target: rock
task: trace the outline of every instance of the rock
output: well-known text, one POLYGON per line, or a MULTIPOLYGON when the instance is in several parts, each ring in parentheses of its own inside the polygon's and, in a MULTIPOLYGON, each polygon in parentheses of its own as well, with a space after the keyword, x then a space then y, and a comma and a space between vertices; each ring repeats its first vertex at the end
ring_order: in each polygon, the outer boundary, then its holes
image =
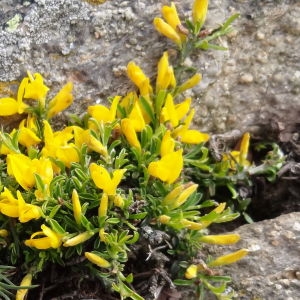
MULTIPOLYGON (((132 1, 107 1, 101 5, 92 5, 82 0, 33 0, 29 1, 13 0, 1 0, 0 20, 0 81, 9 81, 20 80, 25 74, 26 70, 43 73, 49 87, 57 91, 61 85, 70 80, 74 82, 76 103, 70 110, 80 115, 90 103, 105 102, 108 97, 117 94, 124 94, 133 87, 123 71, 129 60, 135 60, 152 79, 155 75, 157 61, 165 49, 169 49, 174 46, 154 30, 152 23, 153 18, 160 15, 161 6, 165 1, 144 0, 132 1)), ((254 124, 268 124, 270 119, 275 117, 280 121, 287 121, 286 115, 292 106, 294 111, 299 111, 300 105, 298 100, 300 91, 299 76, 300 59, 299 54, 300 42, 299 33, 300 5, 298 0, 258 1, 211 0, 206 24, 206 28, 214 28, 234 13, 240 13, 240 18, 233 23, 235 30, 227 37, 222 37, 217 43, 228 47, 228 51, 213 51, 201 52, 193 58, 192 63, 203 73, 203 81, 193 91, 194 104, 198 112, 194 124, 203 131, 222 132, 236 128, 247 131, 254 124)), ((176 1, 181 18, 189 17, 192 0, 176 1)))
POLYGON ((284 300, 288 299, 293 300, 299 299, 300 291, 300 282, 299 278, 300 270, 300 212, 290 213, 291 214, 282 215, 274 219, 254 223, 241 226, 233 232, 241 234, 241 239, 236 245, 220 247, 221 246, 207 247, 209 252, 213 257, 221 255, 243 248, 249 249, 250 253, 240 261, 234 264, 222 267, 222 271, 232 277, 233 281, 231 285, 238 293, 238 299, 242 300, 255 299, 269 299, 284 300))

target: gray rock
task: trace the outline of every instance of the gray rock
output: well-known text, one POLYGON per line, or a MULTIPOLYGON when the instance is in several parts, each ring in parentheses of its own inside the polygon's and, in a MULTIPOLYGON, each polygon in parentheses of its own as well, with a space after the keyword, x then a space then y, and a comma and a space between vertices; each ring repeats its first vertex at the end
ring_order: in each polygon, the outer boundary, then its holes
MULTIPOLYGON (((36 0, 32 1, 10 0, 2 0, 0 11, 2 29, 0 33, 0 81, 20 80, 27 70, 42 73, 45 77, 47 84, 56 91, 65 81, 72 80, 75 84, 76 105, 71 109, 78 114, 83 113, 88 105, 97 102, 104 102, 110 96, 117 94, 124 94, 133 87, 126 77, 124 70, 128 62, 134 59, 145 71, 151 77, 155 76, 156 64, 163 50, 174 46, 155 31, 152 24, 153 17, 160 15, 160 10, 163 0, 108 1, 102 5, 97 6, 78 0, 36 0)), ((193 58, 192 62, 203 74, 203 82, 191 92, 198 114, 194 123, 202 130, 216 132, 221 132, 235 128, 249 130, 254 124, 267 123, 275 116, 279 121, 285 121, 290 110, 299 111, 300 71, 300 59, 298 50, 300 45, 300 3, 296 0, 252 1, 236 0, 211 0, 206 26, 213 29, 234 13, 239 12, 242 16, 234 23, 235 31, 229 37, 220 39, 219 44, 228 47, 229 51, 213 51, 201 52, 193 58)), ((175 1, 183 20, 190 15, 191 0, 175 1)))
POLYGON ((233 281, 231 286, 238 292, 238 299, 258 299, 295 300, 300 298, 300 212, 283 215, 271 220, 267 220, 242 226, 234 232, 241 234, 241 239, 236 245, 220 247, 221 246, 208 247, 207 249, 213 257, 218 256, 243 248, 249 249, 250 253, 240 261, 234 264, 222 267, 222 272, 231 276, 233 281))

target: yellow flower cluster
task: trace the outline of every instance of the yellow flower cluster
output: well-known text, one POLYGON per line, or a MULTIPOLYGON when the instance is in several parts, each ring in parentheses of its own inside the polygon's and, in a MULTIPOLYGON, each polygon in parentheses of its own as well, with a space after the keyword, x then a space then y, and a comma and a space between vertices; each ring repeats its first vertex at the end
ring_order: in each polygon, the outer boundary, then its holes
POLYGON ((10 116, 16 114, 20 114, 24 113, 29 106, 26 102, 30 100, 34 100, 39 102, 42 107, 47 109, 47 118, 51 118, 55 115, 64 110, 71 105, 73 101, 72 90, 73 86, 71 82, 67 83, 57 94, 53 99, 46 103, 46 97, 49 89, 44 83, 43 77, 38 73, 32 74, 28 71, 28 76, 23 79, 19 87, 17 94, 17 99, 11 98, 0 98, 0 116, 10 116))
MULTIPOLYGON (((112 97, 110 108, 100 104, 90 106, 82 119, 74 117, 74 121, 60 130, 51 125, 51 119, 70 106, 73 101, 73 84, 68 81, 52 99, 47 98, 49 89, 40 73, 28 74, 21 82, 16 97, 0 98, 0 116, 6 118, 17 114, 22 119, 17 127, 8 133, 0 132, 0 160, 1 168, 0 193, 0 239, 7 243, 11 235, 7 224, 13 224, 9 218, 14 218, 14 224, 20 222, 14 230, 14 239, 20 250, 26 252, 24 265, 35 264, 26 272, 15 298, 21 300, 26 298, 27 288, 38 269, 49 259, 60 262, 74 254, 83 255, 86 260, 107 272, 104 276, 113 276, 115 281, 112 285, 123 297, 138 295, 124 284, 131 281, 129 274, 127 278, 122 274, 129 250, 126 244, 135 243, 139 236, 136 225, 146 216, 142 223, 171 228, 172 232, 184 230, 184 239, 192 238, 195 243, 219 244, 224 245, 236 243, 240 238, 237 234, 215 235, 205 235, 206 228, 214 222, 222 222, 235 217, 225 203, 216 203, 212 200, 205 201, 205 207, 215 206, 211 212, 201 217, 197 188, 202 185, 191 182, 191 177, 183 172, 185 166, 206 164, 208 149, 203 146, 210 138, 209 134, 192 128, 195 110, 192 106, 192 99, 184 95, 185 91, 196 86, 202 79, 201 74, 195 72, 188 76, 184 69, 183 76, 178 76, 184 59, 189 51, 191 34, 196 48, 200 30, 206 19, 208 0, 195 0, 192 9, 192 21, 182 24, 174 2, 162 8, 162 18, 154 18, 154 26, 158 31, 176 43, 182 53, 179 66, 173 67, 169 60, 168 51, 164 52, 157 65, 157 76, 153 82, 134 61, 127 64, 127 75, 137 88, 123 96, 112 97), (151 205, 141 211, 131 208, 135 202, 135 197, 144 197, 151 205), (48 251, 49 255, 37 255, 37 251, 48 251), (202 150, 203 158, 195 158, 202 150), (117 287, 116 282, 122 287, 117 287)), ((187 279, 200 279, 206 269, 237 261, 247 254, 246 248, 201 264, 191 264, 184 273, 187 279)), ((220 163, 229 173, 251 164, 247 159, 250 136, 247 132, 243 137, 239 148, 224 156, 220 163)), ((87 1, 99 4, 106 1, 87 1)))
MULTIPOLYGON (((175 43, 181 48, 182 48, 187 39, 187 35, 189 34, 188 30, 184 27, 178 15, 177 10, 175 5, 172 1, 170 6, 163 6, 161 10, 163 18, 155 17, 153 23, 157 31, 171 40, 175 43)), ((205 21, 209 2, 208 0, 195 0, 192 7, 192 19, 193 23, 197 29, 198 34, 205 21)))
MULTIPOLYGON (((44 201, 51 198, 50 186, 53 178, 61 173, 61 167, 70 168, 73 163, 79 162, 79 155, 81 147, 86 146, 89 151, 98 153, 102 157, 107 157, 107 148, 97 137, 97 133, 91 129, 84 129, 78 126, 68 126, 60 131, 54 131, 47 119, 52 117, 69 106, 73 100, 71 83, 67 83, 52 100, 46 103, 46 97, 48 90, 41 75, 37 73, 33 76, 28 72, 28 77, 24 78, 21 83, 18 92, 17 99, 7 98, 0 98, 0 116, 6 116, 25 113, 29 105, 25 103, 27 99, 36 100, 45 111, 45 118, 40 124, 34 115, 29 113, 27 117, 21 121, 18 129, 14 129, 8 136, 1 133, 0 154, 6 156, 7 172, 20 185, 16 193, 17 198, 7 187, 0 195, 0 212, 9 217, 18 218, 21 223, 28 222, 33 219, 37 219, 43 216, 41 206, 44 201), (23 198, 22 192, 35 190, 35 199, 30 198, 31 203, 27 203, 23 198), (18 145, 10 143, 14 138, 18 145), (25 149, 21 153, 23 145, 25 149)), ((118 206, 122 207, 122 198, 116 194, 116 190, 126 170, 113 170, 112 175, 102 166, 92 162, 89 169, 90 175, 96 186, 104 191, 99 206, 99 216, 106 216, 107 204, 105 209, 104 200, 106 196, 116 196, 116 202, 118 206)), ((25 241, 25 245, 39 249, 57 248, 61 246, 63 242, 65 247, 84 242, 87 235, 81 234, 75 238, 71 238, 66 241, 66 237, 42 223, 41 231, 33 233, 29 239, 25 241)), ((90 107, 89 112, 97 118, 106 117, 105 122, 114 121, 119 97, 116 96, 109 114, 103 107, 90 107)), ((83 213, 77 191, 74 189, 72 195, 73 212, 76 223, 80 226, 83 213)))

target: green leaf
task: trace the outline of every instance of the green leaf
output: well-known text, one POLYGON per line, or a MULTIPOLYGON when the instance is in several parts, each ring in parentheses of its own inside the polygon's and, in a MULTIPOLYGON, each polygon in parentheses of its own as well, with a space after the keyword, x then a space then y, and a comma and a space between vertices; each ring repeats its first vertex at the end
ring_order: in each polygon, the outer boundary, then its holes
POLYGON ((127 283, 132 283, 134 278, 132 273, 131 273, 125 278, 127 279, 125 279, 127 283))
POLYGON ((134 231, 133 236, 132 238, 126 241, 126 244, 133 244, 137 242, 139 238, 139 233, 136 231, 134 231))
POLYGON ((190 32, 194 32, 195 30, 195 29, 194 26, 195 28, 193 21, 192 23, 189 19, 185 19, 185 23, 190 32))
POLYGON ((220 215, 218 215, 220 216, 213 221, 216 223, 220 223, 229 222, 239 217, 240 215, 240 213, 236 212, 238 213, 231 213, 231 211, 229 208, 227 209, 220 215))
POLYGON ((229 50, 225 47, 214 44, 209 43, 207 40, 201 40, 203 41, 199 42, 196 44, 196 48, 202 49, 203 50, 207 50, 211 49, 216 50, 229 50))
POLYGON ((219 286, 215 286, 211 285, 208 281, 204 280, 203 282, 205 286, 215 294, 220 294, 224 292, 226 288, 226 283, 224 283, 219 286))
POLYGON ((180 279, 177 279, 173 280, 173 282, 175 285, 182 286, 191 286, 193 285, 193 281, 191 280, 180 279))
POLYGON ((139 220, 140 219, 144 219, 146 217, 147 213, 148 212, 144 212, 140 213, 134 214, 129 215, 129 219, 139 220))
POLYGON ((112 284, 112 288, 116 291, 120 293, 121 297, 125 299, 127 297, 132 299, 133 300, 144 300, 144 298, 139 295, 134 291, 131 289, 126 285, 122 282, 120 280, 118 286, 115 282, 112 284))
POLYGON ((73 169, 72 172, 81 182, 85 182, 85 181, 89 180, 88 174, 81 169, 80 167, 77 167, 73 169))
POLYGON ((125 148, 122 148, 121 150, 115 158, 114 164, 115 169, 121 169, 124 165, 128 163, 130 161, 125 157, 127 156, 127 152, 125 148))
POLYGON ((226 282, 228 283, 232 281, 231 277, 229 276, 206 276, 206 277, 209 281, 220 282, 226 282))
POLYGON ((228 18, 223 24, 221 28, 221 30, 224 30, 228 28, 236 19, 240 17, 240 15, 241 14, 237 13, 233 15, 228 18))
POLYGON ((60 234, 64 234, 66 233, 64 229, 56 220, 52 219, 47 219, 47 221, 51 227, 55 232, 60 234))
POLYGON ((107 223, 112 224, 116 224, 120 223, 120 219, 118 218, 110 218, 106 220, 107 223))
POLYGON ((49 215, 49 218, 53 219, 53 218, 59 210, 61 207, 61 205, 57 205, 53 207, 49 215))
POLYGON ((13 294, 6 290, 5 291, 5 287, 4 290, 2 286, 0 286, 1 287, 0 291, 0 295, 1 299, 5 300, 9 300, 13 298, 10 298, 14 295, 13 294), (10 296, 10 297, 8 296, 9 294, 10 296))
POLYGON ((229 184, 228 182, 227 187, 231 193, 232 194, 232 198, 235 199, 237 199, 239 195, 237 191, 236 190, 234 185, 230 183, 229 184))
POLYGON ((140 95, 139 100, 141 102, 139 102, 142 106, 142 107, 153 123, 155 122, 155 117, 154 112, 151 106, 148 101, 148 100, 141 96, 140 95))
POLYGON ((35 179, 36 183, 36 186, 39 191, 44 192, 45 192, 46 188, 45 189, 45 185, 40 175, 38 174, 34 174, 35 179))
POLYGON ((167 94, 167 90, 160 90, 156 96, 155 101, 155 112, 157 116, 160 116, 161 112, 161 110, 163 106, 165 103, 165 99, 167 94))
POLYGON ((149 142, 150 143, 153 136, 153 132, 152 128, 148 125, 146 125, 144 129, 141 132, 141 144, 142 148, 144 148, 148 147, 149 142))
POLYGON ((246 221, 250 224, 254 223, 253 219, 251 217, 248 213, 244 212, 242 212, 242 214, 246 221))
POLYGON ((18 145, 18 140, 19 132, 20 131, 16 130, 12 137, 7 133, 0 133, 0 146, 1 144, 2 143, 11 150, 11 151, 16 153, 20 153, 20 151, 18 145))

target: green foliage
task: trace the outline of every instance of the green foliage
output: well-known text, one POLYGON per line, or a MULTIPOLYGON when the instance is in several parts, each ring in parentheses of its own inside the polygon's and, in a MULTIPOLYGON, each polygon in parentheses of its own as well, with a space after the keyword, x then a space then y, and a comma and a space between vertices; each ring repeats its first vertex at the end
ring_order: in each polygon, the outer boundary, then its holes
MULTIPOLYGON (((7 116, 23 113, 27 115, 12 132, 1 131, 0 140, 0 246, 1 264, 19 266, 17 279, 25 275, 15 299, 23 300, 32 281, 52 264, 65 266, 80 258, 73 271, 100 278, 103 285, 118 293, 122 299, 140 300, 144 298, 135 289, 135 268, 130 266, 130 251, 150 251, 147 260, 157 252, 172 260, 169 281, 184 286, 195 286, 199 299, 204 299, 204 290, 209 290, 220 299, 230 299, 234 293, 226 293, 230 278, 217 275, 213 269, 217 266, 237 261, 247 254, 246 248, 215 259, 207 257, 200 261, 196 258, 204 243, 223 244, 234 244, 240 237, 235 234, 214 236, 208 234, 208 228, 211 224, 228 222, 235 219, 241 213, 250 221, 246 211, 250 199, 241 195, 239 187, 252 185, 251 176, 264 173, 269 180, 274 180, 284 158, 278 146, 273 144, 262 163, 256 166, 248 157, 250 134, 244 133, 239 148, 220 154, 218 160, 208 145, 210 134, 190 128, 195 111, 191 105, 191 98, 184 98, 184 92, 197 84, 201 79, 201 75, 182 66, 183 60, 195 50, 223 49, 210 42, 231 31, 230 25, 239 15, 234 15, 218 28, 207 33, 201 31, 206 12, 201 18, 190 21, 178 33, 178 24, 169 24, 166 28, 162 19, 156 18, 155 25, 159 31, 169 37, 170 27, 174 31, 172 37, 177 44, 181 57, 174 71, 166 51, 159 62, 156 82, 152 83, 139 66, 132 62, 128 64, 127 75, 138 88, 123 97, 113 97, 109 108, 102 105, 91 105, 83 117, 70 116, 69 124, 59 130, 54 130, 53 117, 73 103, 72 84, 68 83, 51 99, 47 98, 48 89, 39 73, 29 74, 21 82, 16 99, 8 97, 0 99, 0 115, 7 116), (145 235, 146 228, 155 233, 145 235), (165 239, 157 238, 163 231, 165 239), (145 240, 149 248, 144 248, 145 240)), ((3 266, 0 270, 0 296, 7 300, 16 285, 5 276, 9 267, 3 266)), ((172 18, 166 17, 167 21, 179 19, 174 4, 162 10, 171 13, 172 18)))

